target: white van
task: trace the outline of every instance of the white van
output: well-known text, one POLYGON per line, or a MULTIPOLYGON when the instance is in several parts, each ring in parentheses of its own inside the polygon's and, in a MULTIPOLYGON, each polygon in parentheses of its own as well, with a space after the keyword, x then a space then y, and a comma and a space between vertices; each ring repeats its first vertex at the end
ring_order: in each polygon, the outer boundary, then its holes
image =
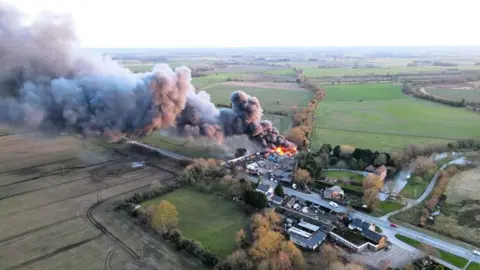
POLYGON ((331 201, 329 204, 334 207, 338 207, 338 204, 334 202, 331 201))
POLYGON ((480 251, 476 250, 473 250, 473 254, 477 256, 480 256, 480 251))

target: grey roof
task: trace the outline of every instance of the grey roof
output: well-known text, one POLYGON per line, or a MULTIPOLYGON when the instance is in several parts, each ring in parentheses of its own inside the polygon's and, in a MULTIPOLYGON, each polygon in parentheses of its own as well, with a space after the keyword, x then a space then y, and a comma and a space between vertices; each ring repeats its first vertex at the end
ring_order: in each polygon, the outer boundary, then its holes
POLYGON ((291 197, 287 203, 287 205, 292 206, 295 204, 296 200, 296 199, 292 197, 292 199, 291 197))
POLYGON ((297 234, 293 233, 290 234, 290 239, 295 240, 299 242, 301 242, 308 246, 312 247, 320 243, 325 240, 326 236, 326 234, 320 230, 316 232, 309 238, 308 239, 297 234))
POLYGON ((270 187, 270 186, 265 184, 261 184, 255 189, 257 189, 265 193, 269 191, 270 187))
POLYGON ((384 236, 382 235, 377 233, 367 228, 368 229, 363 229, 362 233, 364 236, 366 238, 378 244, 381 239, 384 236))
POLYGON ((283 202, 283 198, 279 196, 275 195, 274 195, 271 200, 276 203, 281 204, 283 202))
POLYGON ((370 227, 370 224, 358 218, 355 218, 351 223, 352 226, 359 228, 360 228, 362 229, 360 230, 367 229, 370 227))
POLYGON ((337 191, 342 191, 342 188, 340 186, 336 185, 334 186, 333 186, 329 188, 328 189, 328 190, 337 191))

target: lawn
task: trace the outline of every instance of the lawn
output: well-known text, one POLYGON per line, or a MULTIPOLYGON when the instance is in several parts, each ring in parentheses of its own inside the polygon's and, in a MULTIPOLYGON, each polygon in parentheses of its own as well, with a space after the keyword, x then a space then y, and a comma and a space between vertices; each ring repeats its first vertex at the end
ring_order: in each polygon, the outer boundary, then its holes
POLYGON ((420 197, 425 191, 431 180, 431 178, 427 180, 423 180, 423 179, 412 176, 408 181, 407 185, 401 190, 400 195, 407 198, 412 199, 416 199, 420 197))
POLYGON ((385 215, 396 210, 400 209, 405 206, 401 203, 389 201, 381 201, 379 207, 380 208, 376 211, 371 213, 372 216, 380 217, 385 215))
POLYGON ((479 137, 480 131, 480 126, 471 124, 480 121, 479 115, 461 108, 455 108, 427 101, 419 100, 405 95, 401 92, 400 85, 388 84, 370 84, 334 85, 326 86, 326 97, 318 108, 316 114, 313 148, 319 148, 323 143, 340 144, 348 144, 357 147, 374 149, 384 151, 393 151, 398 150, 409 144, 442 143, 455 139, 479 137))
MULTIPOLYGON (((439 255, 439 258, 457 267, 462 268, 467 264, 468 260, 464 258, 458 256, 439 249, 436 249, 439 255)), ((396 234, 395 237, 403 242, 404 242, 414 247, 418 248, 422 245, 421 244, 420 242, 414 239, 398 234, 396 234)))
MULTIPOLYGON (((344 171, 322 171, 321 176, 336 179, 353 181, 360 182, 363 180, 364 176, 355 173, 344 171)), ((363 192, 363 190, 362 186, 353 185, 349 184, 342 183, 338 184, 338 185, 345 189, 361 192, 363 192)))
POLYGON ((326 177, 337 179, 342 179, 358 181, 362 181, 364 177, 365 176, 356 173, 345 171, 328 171, 324 170, 323 172, 322 170, 321 176, 326 177))
POLYGON ((143 203, 142 205, 147 205, 156 204, 163 200, 171 202, 177 209, 179 213, 179 228, 185 237, 202 243, 202 245, 224 259, 235 249, 235 234, 241 229, 249 225, 249 219, 241 209, 239 205, 232 201, 220 199, 213 195, 205 193, 201 193, 191 188, 184 188, 166 194, 154 199, 143 203))
POLYGON ((469 270, 480 270, 480 263, 472 262, 471 262, 466 269, 469 270))
MULTIPOLYGON (((302 67, 304 75, 308 77, 325 77, 330 76, 334 77, 349 76, 362 76, 374 74, 374 75, 401 74, 430 73, 440 73, 445 70, 451 69, 451 67, 428 66, 418 67, 408 67, 390 67, 368 68, 329 68, 307 67, 302 67)), ((268 72, 269 74, 280 75, 295 75, 293 68, 287 68, 285 69, 280 69, 268 72)), ((476 66, 461 66, 457 69, 466 70, 476 70, 480 69, 480 67, 476 66)))
POLYGON ((480 90, 467 90, 447 89, 426 89, 427 92, 434 95, 445 98, 453 100, 461 101, 463 98, 466 101, 476 102, 480 102, 480 90))
POLYGON ((258 98, 264 110, 269 111, 283 111, 290 112, 293 106, 301 107, 305 107, 313 95, 309 92, 303 91, 297 91, 281 89, 247 87, 223 85, 215 85, 205 90, 211 95, 212 102, 216 104, 230 104, 230 97, 231 93, 237 90, 241 90, 252 96, 254 96, 258 98))

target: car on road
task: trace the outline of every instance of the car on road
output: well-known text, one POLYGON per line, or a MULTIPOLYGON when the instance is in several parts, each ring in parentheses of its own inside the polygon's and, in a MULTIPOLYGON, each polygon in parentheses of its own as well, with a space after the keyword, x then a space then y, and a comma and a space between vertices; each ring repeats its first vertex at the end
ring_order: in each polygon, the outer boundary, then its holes
POLYGON ((476 250, 473 250, 473 254, 477 256, 480 256, 480 251, 476 250))
POLYGON ((338 204, 334 202, 330 202, 329 204, 334 207, 338 207, 338 204))
POLYGON ((398 228, 398 225, 393 223, 392 224, 391 222, 390 227, 397 228, 398 228))

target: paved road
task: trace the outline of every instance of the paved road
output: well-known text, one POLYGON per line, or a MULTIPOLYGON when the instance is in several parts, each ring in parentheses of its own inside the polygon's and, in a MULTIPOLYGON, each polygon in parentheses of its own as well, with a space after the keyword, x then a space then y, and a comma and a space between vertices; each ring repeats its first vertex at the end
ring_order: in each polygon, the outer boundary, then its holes
MULTIPOLYGON (((421 242, 473 261, 480 262, 480 256, 473 255, 472 250, 454 244, 431 236, 405 227, 400 226, 397 228, 390 227, 390 222, 384 217, 373 217, 357 211, 352 211, 350 212, 353 217, 360 218, 368 222, 376 225, 382 229, 384 234, 388 237, 389 241, 400 246, 405 246, 405 243, 401 242, 400 240, 396 239, 395 234, 401 234, 421 242)), ((329 201, 323 200, 319 194, 315 193, 311 193, 309 194, 297 191, 290 188, 284 187, 284 192, 288 195, 303 199, 330 208, 329 201)), ((416 201, 421 202, 421 200, 426 198, 433 188, 434 184, 438 178, 440 173, 440 168, 435 175, 425 193, 416 201)), ((263 179, 262 182, 275 187, 276 183, 267 179, 263 179)), ((340 211, 347 212, 347 208, 340 206, 334 209, 340 211)), ((164 153, 169 152, 164 150, 148 146, 148 147, 164 153)), ((258 182, 258 178, 247 177, 248 180, 258 182)), ((456 163, 461 159, 450 162, 451 163, 456 163)), ((180 155, 173 153, 175 157, 180 155)), ((186 157, 182 157, 182 159, 190 159, 186 157)))

